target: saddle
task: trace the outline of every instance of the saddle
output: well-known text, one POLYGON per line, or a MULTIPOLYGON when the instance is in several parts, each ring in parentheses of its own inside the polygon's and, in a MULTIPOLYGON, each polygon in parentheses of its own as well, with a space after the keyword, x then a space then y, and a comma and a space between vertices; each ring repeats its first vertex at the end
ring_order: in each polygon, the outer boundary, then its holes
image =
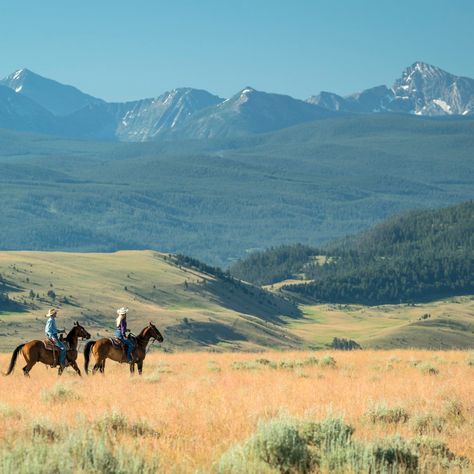
POLYGON ((110 337, 109 339, 111 343, 115 348, 124 350, 125 347, 122 341, 122 340, 117 337, 110 337))
MULTIPOLYGON (((53 341, 52 342, 49 338, 45 338, 43 341, 44 347, 46 350, 55 352, 59 353, 59 348, 55 345, 53 341)), ((62 341, 66 348, 66 350, 69 350, 69 346, 67 342, 63 340, 64 341, 62 341)))
MULTIPOLYGON (((113 336, 114 337, 109 337, 109 339, 111 343, 114 348, 119 350, 122 351, 122 361, 120 362, 127 362, 126 349, 126 347, 123 341, 117 337, 113 336)), ((132 336, 133 337, 129 337, 133 342, 135 348, 136 346, 136 337, 132 336)))

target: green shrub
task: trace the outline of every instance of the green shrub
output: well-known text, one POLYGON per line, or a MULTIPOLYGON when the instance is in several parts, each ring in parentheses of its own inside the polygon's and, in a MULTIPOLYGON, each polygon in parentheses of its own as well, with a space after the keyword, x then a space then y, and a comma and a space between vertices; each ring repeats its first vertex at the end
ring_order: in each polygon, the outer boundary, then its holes
POLYGON ((300 431, 301 435, 307 444, 327 451, 339 447, 345 446, 350 442, 354 429, 352 426, 348 425, 340 418, 334 418, 330 417, 320 422, 301 422, 300 427, 300 431))
POLYGON ((470 462, 467 458, 455 455, 447 446, 446 444, 439 440, 424 436, 420 436, 411 441, 412 444, 419 454, 421 462, 421 468, 422 472, 448 472, 450 471, 461 472, 470 468, 470 462))
POLYGON ((256 433, 242 443, 228 450, 221 458, 217 466, 217 472, 221 474, 230 474, 321 473, 341 473, 412 474, 450 471, 455 468, 457 473, 469 465, 468 460, 452 453, 445 444, 427 437, 419 437, 409 441, 397 435, 373 442, 358 442, 353 440, 354 429, 339 418, 329 418, 320 422, 306 421, 280 417, 264 424, 259 424, 256 433))
POLYGON ((84 429, 70 432, 64 439, 60 439, 53 442, 47 438, 35 438, 33 443, 29 440, 3 443, 0 448, 0 473, 5 474, 63 474, 87 474, 91 473, 104 474, 123 474, 138 473, 149 474, 156 473, 158 468, 158 462, 156 457, 146 459, 138 454, 136 449, 128 449, 121 445, 114 446, 103 436, 97 436, 92 431, 84 429))
POLYGON ((160 382, 161 381, 161 377, 160 374, 156 373, 152 373, 144 377, 144 380, 149 383, 155 384, 160 382))
POLYGON ((73 390, 68 386, 58 383, 50 389, 46 389, 42 390, 41 397, 44 402, 63 403, 73 400, 77 400, 80 399, 79 395, 73 390))
POLYGON ((61 429, 57 426, 52 424, 49 420, 45 419, 36 420, 32 423, 31 430, 32 437, 36 440, 38 438, 51 441, 57 441, 61 436, 61 429))
POLYGON ((307 445, 298 430, 298 424, 295 420, 284 417, 279 417, 268 422, 259 424, 256 433, 241 445, 224 454, 219 462, 217 472, 222 473, 241 473, 246 472, 246 466, 266 466, 268 472, 280 472, 284 473, 295 472, 307 472, 311 461, 311 456, 307 445))
POLYGON ((315 366, 319 365, 320 361, 314 356, 310 356, 310 357, 305 358, 303 362, 305 366, 315 366))
POLYGON ((140 436, 157 436, 159 435, 155 430, 150 427, 146 421, 141 420, 130 422, 123 414, 114 411, 105 414, 96 421, 94 425, 97 430, 107 433, 122 433, 137 437, 140 436))
POLYGON ((444 402, 443 410, 443 414, 446 419, 451 422, 457 424, 461 424, 465 421, 464 408, 462 401, 461 401, 456 398, 450 398, 444 402))
POLYGON ((300 434, 297 425, 294 421, 285 418, 273 420, 260 425, 256 434, 249 441, 249 447, 250 451, 254 456, 270 465, 279 469, 284 472, 292 470, 303 471, 309 466, 310 456, 307 446, 300 434))
POLYGON ((371 444, 368 449, 369 456, 368 458, 370 465, 374 467, 375 472, 379 472, 412 473, 414 474, 418 472, 418 463, 419 459, 417 453, 409 443, 398 436, 393 436, 371 444))
POLYGON ((9 418, 16 419, 18 420, 22 418, 22 414, 19 410, 12 408, 8 405, 4 403, 0 403, 0 417, 5 418, 9 418))
POLYGON ((436 416, 430 413, 420 414, 414 415, 410 421, 410 428, 416 433, 421 435, 436 432, 440 433, 442 431, 446 421, 444 418, 436 416))
POLYGON ((328 355, 326 355, 319 361, 319 365, 323 367, 335 367, 336 365, 336 361, 332 356, 328 355))
POLYGON ((220 366, 215 363, 208 363, 208 370, 212 372, 221 372, 221 370, 220 366))
POLYGON ((279 362, 278 367, 278 368, 283 369, 292 369, 300 367, 303 367, 303 363, 301 361, 297 360, 283 360, 279 362))
POLYGON ((425 362, 423 363, 418 365, 418 367, 421 371, 422 373, 430 375, 438 375, 440 370, 429 362, 425 362))
POLYGON ((373 424, 378 422, 385 423, 404 423, 408 421, 409 415, 406 410, 402 407, 394 407, 390 408, 383 402, 381 403, 377 403, 371 406, 367 411, 365 415, 373 424))
POLYGON ((231 366, 232 369, 237 370, 258 370, 262 368, 263 366, 255 361, 234 361, 231 366))

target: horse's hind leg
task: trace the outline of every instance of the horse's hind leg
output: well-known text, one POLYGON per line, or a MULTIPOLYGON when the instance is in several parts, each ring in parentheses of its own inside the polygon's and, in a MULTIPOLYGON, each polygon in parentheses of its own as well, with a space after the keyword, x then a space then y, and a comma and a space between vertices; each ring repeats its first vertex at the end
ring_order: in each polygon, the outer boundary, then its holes
POLYGON ((35 364, 37 362, 32 362, 31 360, 29 361, 28 361, 26 366, 22 369, 25 376, 28 377, 29 377, 29 373, 32 368, 35 364))
POLYGON ((76 361, 70 361, 70 364, 79 376, 82 376, 81 372, 78 366, 76 361))
POLYGON ((101 364, 100 362, 96 362, 94 365, 92 372, 94 375, 99 369, 99 372, 101 368, 101 364))
POLYGON ((143 360, 141 360, 137 362, 137 366, 139 375, 142 375, 143 364, 143 360))

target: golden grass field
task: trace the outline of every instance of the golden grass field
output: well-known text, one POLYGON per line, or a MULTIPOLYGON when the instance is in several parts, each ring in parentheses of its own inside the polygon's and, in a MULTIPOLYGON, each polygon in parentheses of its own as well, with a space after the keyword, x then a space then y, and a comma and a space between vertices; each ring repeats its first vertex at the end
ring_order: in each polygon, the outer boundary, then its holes
MULTIPOLYGON (((147 456, 158 456, 159 472, 182 473, 211 472, 223 453, 252 434, 260 420, 268 420, 283 413, 308 420, 321 420, 329 414, 343 416, 346 422, 355 426, 355 439, 370 440, 397 433, 409 439, 422 432, 445 442, 453 452, 474 461, 474 354, 463 351, 392 350, 388 351, 368 351, 328 352, 200 353, 150 354, 145 361, 143 377, 129 377, 127 366, 109 362, 105 374, 80 378, 68 372, 59 379, 55 370, 37 364, 27 380, 22 374, 23 359, 20 355, 16 370, 11 377, 0 377, 0 444, 27 439, 36 420, 42 420, 54 426, 74 426, 85 421, 91 426, 106 413, 118 411, 134 422, 144 418, 157 435, 136 436, 125 432, 120 434, 117 442, 147 456), (387 409, 400 408, 405 415, 401 420, 369 418, 384 403, 387 409), (419 417, 429 415, 441 420, 437 426, 419 424, 419 417), (64 396, 48 397, 58 386, 58 382, 65 389, 64 396), (297 363, 315 356, 321 362, 317 365, 297 363), (257 358, 283 364, 274 368, 263 363, 256 363, 257 358), (328 354, 335 358, 335 365, 321 363, 328 354)), ((3 353, 0 357, 0 364, 4 372, 9 362, 9 355, 3 353)))

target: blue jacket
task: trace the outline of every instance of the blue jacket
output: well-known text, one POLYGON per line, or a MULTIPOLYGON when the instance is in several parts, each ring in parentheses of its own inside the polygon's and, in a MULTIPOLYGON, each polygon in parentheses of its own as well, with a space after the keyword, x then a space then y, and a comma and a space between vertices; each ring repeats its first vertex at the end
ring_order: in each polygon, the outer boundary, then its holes
POLYGON ((55 319, 51 317, 47 320, 45 328, 45 333, 48 338, 57 338, 58 336, 58 332, 55 319))

